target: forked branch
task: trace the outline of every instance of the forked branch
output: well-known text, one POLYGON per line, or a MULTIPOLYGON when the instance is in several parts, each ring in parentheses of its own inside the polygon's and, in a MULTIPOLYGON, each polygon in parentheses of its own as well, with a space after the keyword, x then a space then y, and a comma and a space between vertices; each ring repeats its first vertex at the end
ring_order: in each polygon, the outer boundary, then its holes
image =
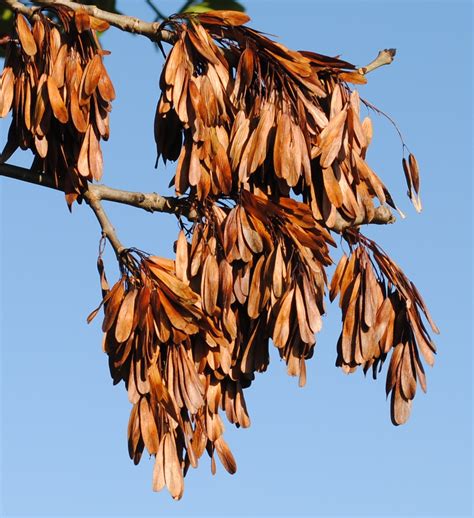
POLYGON ((99 196, 92 191, 89 190, 84 193, 84 198, 93 211, 102 229, 102 233, 108 240, 111 244, 118 259, 125 248, 120 241, 112 224, 102 206, 99 196))
MULTIPOLYGON (((183 198, 167 196, 162 196, 156 193, 147 193, 128 191, 109 187, 105 185, 89 184, 88 189, 84 197, 94 211, 94 206, 90 204, 90 200, 97 201, 109 201, 124 204, 145 210, 149 212, 157 212, 173 214, 185 217, 190 220, 196 219, 196 213, 189 204, 187 198, 183 198)), ((42 174, 25 168, 8 164, 0 164, 0 175, 14 179, 61 191, 63 186, 55 184, 51 177, 42 174)), ((388 206, 376 207, 374 216, 370 221, 360 218, 353 221, 348 221, 338 215, 332 229, 336 232, 341 233, 347 229, 366 224, 389 224, 394 222, 395 218, 388 206)))

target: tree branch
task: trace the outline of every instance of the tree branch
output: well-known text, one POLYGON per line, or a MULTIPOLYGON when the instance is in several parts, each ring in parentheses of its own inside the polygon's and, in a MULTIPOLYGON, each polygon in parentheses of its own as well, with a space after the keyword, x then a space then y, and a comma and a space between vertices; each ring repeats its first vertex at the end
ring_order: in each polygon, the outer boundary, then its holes
POLYGON ((380 51, 375 59, 370 63, 364 67, 359 68, 358 71, 361 75, 365 75, 370 72, 384 65, 387 65, 393 62, 394 58, 396 54, 396 49, 385 49, 380 51))
MULTIPOLYGON (((128 205, 142 209, 151 212, 159 212, 173 214, 180 216, 182 215, 191 220, 195 219, 197 215, 193 209, 188 206, 187 198, 168 197, 160 195, 156 193, 145 193, 121 190, 98 184, 88 184, 88 190, 98 201, 109 201, 128 205)), ((62 191, 62 185, 57 185, 51 177, 45 175, 40 172, 36 172, 22 167, 0 163, 0 176, 3 176, 60 191, 62 191)))
MULTIPOLYGON (((185 216, 189 220, 197 219, 197 213, 189 204, 187 198, 169 197, 162 196, 156 193, 145 193, 121 190, 109 187, 105 185, 89 184, 87 192, 82 195, 89 204, 102 224, 96 211, 97 204, 94 202, 109 201, 124 204, 152 212, 158 212, 185 216), (92 199, 93 204, 89 203, 92 199)), ((39 172, 17 166, 6 164, 0 164, 0 175, 53 189, 62 192, 62 185, 56 185, 52 179, 39 172)), ((390 209, 385 206, 375 208, 375 214, 370 222, 362 218, 347 222, 339 213, 331 230, 341 233, 349 228, 366 224, 389 224, 395 222, 395 218, 390 209)))
MULTIPOLYGON (((159 42, 157 41, 172 43, 174 42, 175 36, 173 32, 166 30, 159 30, 160 22, 146 22, 134 17, 113 13, 100 9, 95 6, 82 4, 67 0, 34 0, 35 4, 45 7, 58 5, 63 6, 73 11, 84 10, 90 15, 101 20, 105 21, 111 25, 123 31, 148 37, 152 41, 159 42)), ((6 5, 15 12, 19 12, 29 17, 33 16, 38 7, 29 7, 16 0, 0 0, 0 4, 2 3, 6 5)))
POLYGON ((127 191, 113 188, 103 185, 95 185, 89 184, 89 191, 91 188, 98 197, 102 200, 115 202, 143 209, 149 212, 160 212, 174 214, 178 216, 182 215, 191 220, 196 219, 197 215, 194 210, 189 207, 186 198, 170 197, 162 196, 156 193, 147 193, 127 191))
POLYGON ((359 217, 352 221, 348 221, 343 218, 339 213, 337 213, 336 220, 331 230, 332 230, 338 233, 341 233, 350 228, 356 227, 361 225, 370 224, 375 224, 379 225, 390 224, 394 223, 397 220, 389 208, 390 207, 384 206, 379 207, 375 208, 375 213, 373 218, 368 222, 364 217, 359 217))

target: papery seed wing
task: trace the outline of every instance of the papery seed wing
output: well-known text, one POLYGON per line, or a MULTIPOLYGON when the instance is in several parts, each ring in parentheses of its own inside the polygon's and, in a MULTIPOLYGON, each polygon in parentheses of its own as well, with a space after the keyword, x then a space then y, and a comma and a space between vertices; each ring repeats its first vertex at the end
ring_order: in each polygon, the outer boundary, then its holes
POLYGON ((19 13, 16 18, 16 29, 20 40, 21 46, 24 52, 29 56, 33 56, 37 53, 37 48, 36 43, 30 28, 24 16, 19 13))

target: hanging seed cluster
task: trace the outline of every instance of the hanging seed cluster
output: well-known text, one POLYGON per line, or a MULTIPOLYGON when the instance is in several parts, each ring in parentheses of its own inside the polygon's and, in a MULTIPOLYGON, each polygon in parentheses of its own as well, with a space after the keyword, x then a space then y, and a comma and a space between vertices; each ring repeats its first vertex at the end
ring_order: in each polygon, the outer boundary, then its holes
POLYGON ((162 94, 157 107, 155 122, 155 135, 158 154, 165 160, 178 160, 174 182, 177 194, 188 192, 202 200, 209 196, 234 195, 242 189, 254 192, 257 187, 274 199, 289 196, 291 192, 302 195, 317 220, 332 228, 338 215, 348 221, 359 219, 373 220, 375 206, 386 203, 395 207, 387 188, 364 159, 373 134, 370 118, 360 119, 360 99, 357 91, 351 91, 346 81, 362 83, 366 80, 350 63, 310 52, 294 52, 243 25, 249 18, 242 13, 214 12, 183 20, 176 18, 168 23, 179 36, 166 61, 161 78, 162 94))
MULTIPOLYGON (((138 251, 127 251, 122 256, 121 266, 123 274, 119 281, 109 290, 101 261, 99 261, 104 297, 104 350, 109 356, 110 370, 115 384, 124 379, 130 401, 133 405, 128 426, 128 446, 131 459, 138 464, 145 446, 150 455, 156 455, 152 486, 157 492, 166 486, 175 500, 182 496, 184 488, 183 477, 190 465, 196 467, 199 459, 205 450, 211 455, 213 472, 215 472, 215 451, 227 471, 233 474, 236 470, 235 461, 223 437, 224 426, 219 413, 219 406, 225 411, 231 421, 242 426, 250 426, 242 390, 242 383, 225 375, 231 362, 231 345, 204 310, 201 298, 190 286, 188 275, 188 245, 182 232, 177 243, 177 262, 143 254, 138 251)), ((95 317, 97 309, 89 318, 95 317)))
POLYGON ((328 244, 334 244, 328 232, 315 221, 307 205, 288 199, 281 206, 247 192, 242 195, 242 204, 231 209, 211 204, 204 220, 196 225, 191 243, 187 242, 184 232, 180 232, 176 245, 176 260, 172 261, 129 250, 121 258, 123 275, 110 291, 100 262, 104 295, 104 350, 109 356, 109 364, 114 383, 125 380, 132 408, 128 430, 129 454, 138 464, 145 446, 150 454, 156 455, 152 488, 159 490, 166 486, 174 498, 182 497, 184 475, 190 466, 196 467, 200 457, 206 450, 211 458, 211 470, 215 472, 215 452, 228 473, 235 473, 236 462, 223 437, 224 426, 219 411, 225 414, 229 422, 244 427, 250 426, 243 390, 251 385, 255 373, 266 370, 269 360, 269 339, 273 340, 287 364, 289 374, 300 378, 300 385, 304 385, 306 378, 305 360, 312 356, 315 343, 315 334, 321 327, 321 316, 324 312, 325 266, 330 264, 328 244))
POLYGON ((289 375, 300 376, 300 385, 304 385, 306 376, 305 359, 312 356, 315 343, 315 334, 321 327, 321 316, 324 312, 324 294, 326 278, 324 267, 330 264, 328 244, 335 244, 328 232, 314 220, 307 205, 289 199, 278 205, 265 198, 243 191, 240 205, 228 210, 213 204, 205 221, 197 225, 194 231, 190 252, 190 277, 192 285, 202 295, 203 309, 230 342, 231 362, 227 374, 234 379, 246 379, 250 382, 254 377, 254 373, 266 370, 269 361, 268 340, 272 339, 287 367, 289 375))
MULTIPOLYGON (((243 13, 216 10, 205 14, 172 17, 162 24, 176 35, 163 69, 154 126, 158 157, 177 162, 173 183, 177 194, 186 196, 196 218, 178 234, 175 260, 167 260, 131 248, 120 254, 121 277, 110 289, 100 257, 98 263, 103 293, 102 305, 89 316, 90 321, 103 306, 104 346, 114 384, 124 380, 132 406, 128 428, 129 456, 138 464, 145 449, 154 456, 153 489, 167 488, 176 500, 183 495, 185 475, 190 466, 196 467, 205 450, 210 457, 212 473, 216 470, 215 454, 229 473, 236 472, 236 462, 224 438, 223 413, 229 422, 243 428, 251 424, 243 394, 258 373, 268 368, 270 341, 276 346, 289 374, 298 377, 302 387, 306 380, 306 360, 312 357, 325 310, 324 298, 328 283, 326 268, 332 264, 328 247, 336 245, 330 233, 340 222, 372 221, 378 206, 397 208, 385 185, 365 160, 373 129, 369 116, 361 120, 359 95, 348 83, 365 83, 365 77, 348 62, 307 51, 293 51, 244 25, 250 19, 243 13)), ((5 67, 0 78, 0 117, 12 111, 13 119, 1 161, 7 160, 18 147, 33 150, 36 166, 63 188, 70 204, 87 188, 87 182, 101 179, 103 166, 100 140, 109 138, 109 114, 115 93, 103 64, 103 54, 94 31, 108 26, 81 10, 74 12, 58 6, 49 9, 55 21, 38 11, 31 25, 22 15, 16 15, 14 37, 8 42, 5 67)), ((349 374, 359 366, 376 377, 391 351, 386 387, 392 398, 391 413, 394 425, 406 422, 418 384, 427 390, 421 356, 432 366, 435 349, 422 317, 438 332, 415 286, 376 244, 353 228, 343 234, 351 252, 340 260, 330 284, 330 299, 338 296, 342 314, 342 331, 338 343, 336 364, 349 374)), ((418 163, 411 153, 402 163, 411 201, 421 211, 418 163)))
POLYGON ((358 232, 352 231, 348 237, 351 244, 351 256, 343 255, 332 278, 330 290, 331 301, 338 295, 342 314, 343 327, 337 346, 338 354, 336 364, 346 372, 354 372, 358 366, 362 365, 365 372, 372 367, 374 380, 389 352, 393 350, 387 375, 386 386, 387 396, 391 391, 391 416, 393 424, 400 425, 407 421, 418 382, 426 393, 426 378, 420 358, 420 352, 428 365, 433 366, 436 348, 427 331, 421 317, 422 312, 435 334, 439 332, 415 286, 407 278, 400 269, 375 243, 358 232))
POLYGON ((4 117, 12 110, 12 119, 7 142, 0 158, 5 162, 18 148, 31 150, 35 157, 34 167, 54 179, 56 185, 66 192, 68 204, 72 203, 87 186, 87 181, 99 180, 102 176, 103 162, 100 140, 107 140, 109 135, 109 114, 115 94, 114 89, 103 63, 103 54, 95 30, 103 31, 109 27, 106 23, 89 16, 85 11, 73 12, 61 7, 48 8, 55 16, 57 22, 38 11, 32 26, 19 13, 15 19, 15 35, 7 45, 5 64, 0 80, 0 117, 4 117))
MULTIPOLYGON (((181 481, 175 490, 161 476, 163 453, 157 455, 159 483, 155 477, 155 490, 166 484, 175 498, 181 496, 182 482, 178 466, 184 471, 204 450, 203 443, 212 457, 215 448, 228 472, 236 469, 230 452, 220 455, 211 422, 200 418, 202 412, 224 410, 228 421, 242 427, 250 424, 242 393, 268 365, 270 340, 277 347, 290 375, 299 377, 301 387, 306 381, 306 360, 313 356, 316 334, 321 328, 327 282, 325 268, 330 265, 329 246, 336 246, 330 234, 337 221, 373 220, 377 206, 396 206, 384 183, 365 161, 372 136, 371 118, 360 119, 360 97, 347 83, 365 83, 365 78, 350 63, 310 52, 292 51, 244 25, 249 18, 243 13, 216 11, 196 16, 173 17, 164 24, 175 32, 177 38, 166 60, 160 81, 161 93, 155 117, 155 135, 158 157, 177 162, 174 184, 177 195, 186 195, 199 217, 188 230, 189 244, 182 231, 177 241, 175 275, 197 295, 206 326, 213 326, 212 340, 206 342, 202 330, 189 335, 186 345, 168 342, 167 348, 183 350, 175 356, 185 355, 201 379, 202 410, 189 405, 169 388, 177 383, 164 372, 158 380, 177 408, 186 407, 191 425, 187 440, 185 428, 162 429, 156 420, 160 447, 178 452, 178 463, 173 459, 175 474, 171 479, 181 481)), ((343 323, 336 364, 349 373, 359 365, 377 375, 391 350, 386 392, 392 394, 391 414, 394 425, 406 422, 418 383, 427 390, 419 350, 430 366, 436 349, 422 321, 422 314, 437 331, 416 288, 376 244, 353 229, 343 235, 352 253, 341 257, 330 286, 331 301, 339 294, 343 323)), ((420 211, 418 166, 412 153, 403 163, 409 196, 420 211)))

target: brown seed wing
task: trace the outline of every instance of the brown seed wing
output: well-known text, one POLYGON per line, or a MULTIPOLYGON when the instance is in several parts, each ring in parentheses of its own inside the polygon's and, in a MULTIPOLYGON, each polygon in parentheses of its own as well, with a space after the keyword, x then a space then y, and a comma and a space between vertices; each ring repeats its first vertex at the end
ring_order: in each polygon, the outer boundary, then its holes
POLYGON ((90 28, 96 31, 103 32, 107 30, 110 26, 109 23, 103 20, 97 18, 93 16, 89 16, 90 20, 90 28))
POLYGON ((102 177, 103 161, 103 157, 102 152, 99 141, 99 137, 97 133, 96 129, 92 128, 89 132, 89 136, 88 159, 89 167, 92 177, 95 181, 99 181, 102 177))
POLYGON ((342 278, 348 259, 347 255, 344 253, 339 262, 333 275, 330 286, 330 300, 331 302, 335 299, 339 292, 340 288, 340 282, 342 278))
POLYGON ((81 87, 79 90, 83 99, 88 96, 92 95, 96 88, 99 82, 101 76, 102 68, 101 56, 96 53, 90 62, 87 65, 84 71, 81 83, 81 87))
POLYGON ((218 455, 221 462, 228 473, 233 474, 237 471, 237 467, 235 459, 226 442, 221 435, 214 443, 218 455))
POLYGON ((176 449, 176 443, 174 437, 172 437, 170 431, 163 436, 164 446, 164 466, 166 486, 167 486, 170 493, 174 500, 178 500, 183 496, 184 484, 183 473, 180 466, 176 449))
POLYGON ((253 269, 252 278, 250 285, 248 300, 247 310, 249 317, 253 319, 257 318, 260 313, 261 309, 262 292, 264 288, 262 281, 262 268, 265 262, 265 256, 261 255, 253 269))
POLYGON ((125 296, 124 298, 117 316, 117 320, 115 332, 115 338, 120 343, 126 341, 130 335, 132 329, 135 307, 135 301, 137 296, 138 290, 132 288, 125 296))
POLYGON ((164 450, 164 437, 162 437, 159 446, 156 456, 155 462, 153 470, 153 481, 152 485, 153 491, 159 492, 165 487, 166 483, 164 473, 164 465, 165 461, 164 450))
POLYGON ((89 158, 90 131, 95 131, 89 125, 84 136, 79 155, 77 163, 77 167, 79 174, 86 178, 90 177, 89 158))
POLYGON ((333 162, 337 156, 341 147, 347 115, 347 109, 343 109, 330 120, 328 124, 320 134, 318 138, 319 144, 321 151, 321 157, 320 161, 323 168, 329 167, 333 162))
POLYGON ((47 87, 49 99, 52 109, 54 116, 63 124, 67 123, 69 118, 67 109, 61 96, 57 85, 55 79, 50 75, 47 80, 47 87))
POLYGON ((175 264, 177 277, 184 282, 188 282, 188 276, 187 274, 189 261, 188 254, 188 244, 183 230, 181 230, 178 237, 176 248, 176 259, 175 264))
POLYGON ((14 84, 15 80, 13 71, 11 67, 5 67, 0 78, 0 116, 1 118, 5 117, 11 108, 14 95, 14 84))
POLYGON ((105 312, 104 319, 102 327, 102 332, 107 332, 111 328, 114 323, 116 318, 124 296, 124 286, 122 278, 114 285, 109 293, 107 302, 105 304, 105 312))
POLYGON ((411 400, 405 400, 399 391, 395 390, 392 394, 391 401, 391 415, 393 424, 397 426, 406 423, 410 415, 411 410, 412 402, 411 400))
POLYGON ((21 46, 24 52, 29 56, 33 56, 37 53, 37 48, 36 43, 30 28, 24 16, 19 13, 16 18, 16 29, 20 40, 21 46))
POLYGON ((282 348, 286 345, 290 332, 290 317, 294 294, 294 289, 291 289, 283 296, 282 301, 279 307, 278 314, 275 321, 273 332, 273 341, 278 348, 282 348))
POLYGON ((136 450, 139 442, 141 438, 140 429, 140 425, 138 411, 138 404, 135 404, 132 409, 130 415, 128 425, 128 449, 130 458, 134 460, 136 450))
POLYGON ((69 108, 71 117, 74 125, 77 130, 81 133, 85 133, 88 127, 88 123, 79 105, 79 99, 77 90, 73 87, 70 91, 70 101, 69 108))
POLYGON ((101 66, 100 77, 98 83, 98 89, 101 96, 103 100, 110 102, 114 100, 116 96, 115 90, 112 82, 102 62, 101 61, 101 66))
POLYGON ((219 270, 216 258, 213 254, 209 254, 205 261, 202 275, 201 292, 203 304, 203 308, 208 315, 212 316, 216 310, 216 306, 219 286, 219 270))
POLYGON ((417 161, 415 157, 411 152, 409 155, 409 165, 414 189, 417 194, 419 192, 420 184, 419 169, 417 161))
POLYGON ((52 72, 52 76, 58 88, 62 88, 64 84, 66 63, 67 57, 68 48, 66 44, 63 44, 61 47, 55 60, 52 72))
POLYGON ((159 442, 158 432, 153 414, 149 406, 149 403, 147 397, 141 397, 139 405, 140 424, 141 432, 145 445, 150 454, 155 454, 158 452, 159 442))

